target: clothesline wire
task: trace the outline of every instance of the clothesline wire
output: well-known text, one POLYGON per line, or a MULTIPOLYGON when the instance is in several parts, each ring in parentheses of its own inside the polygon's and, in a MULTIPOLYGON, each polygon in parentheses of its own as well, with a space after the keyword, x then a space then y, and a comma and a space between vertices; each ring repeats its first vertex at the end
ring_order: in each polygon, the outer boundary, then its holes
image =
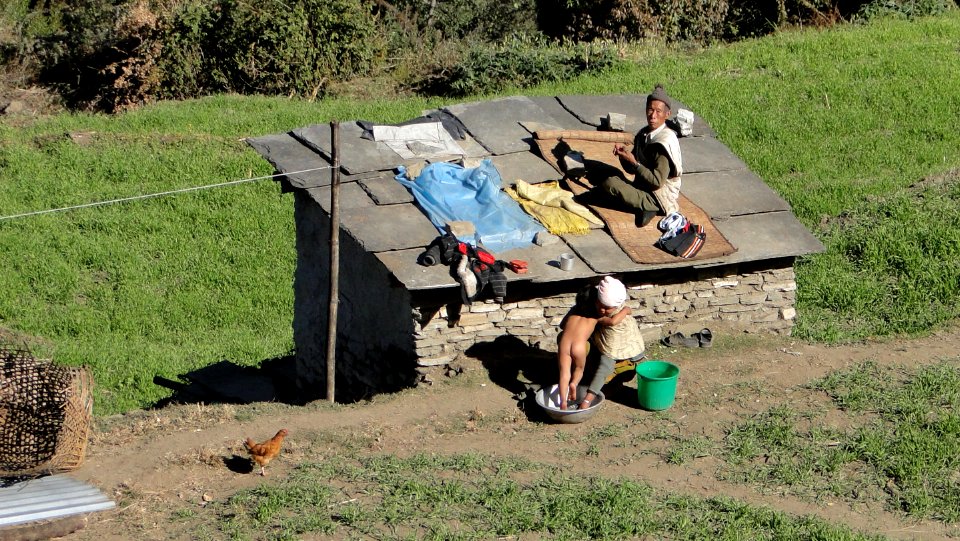
POLYGON ((290 172, 280 173, 213 184, 197 186, 161 192, 88 203, 58 208, 35 211, 5 216, 0 216, 0 221, 65 211, 133 201, 181 193, 222 187, 266 179, 329 169, 333 166, 320 167, 290 172))

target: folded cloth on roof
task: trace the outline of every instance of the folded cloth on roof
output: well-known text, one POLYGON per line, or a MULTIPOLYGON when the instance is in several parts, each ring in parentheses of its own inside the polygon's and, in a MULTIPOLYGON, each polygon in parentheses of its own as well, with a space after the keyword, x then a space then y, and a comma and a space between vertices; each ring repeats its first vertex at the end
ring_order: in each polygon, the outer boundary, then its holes
MULTIPOLYGON (((415 124, 430 123, 440 122, 448 133, 456 140, 464 140, 467 132, 463 124, 454 116, 443 111, 433 111, 424 115, 398 124, 394 124, 394 126, 407 126, 415 124)), ((359 120, 356 122, 364 131, 361 137, 368 140, 375 140, 373 132, 374 123, 369 121, 359 120)))
POLYGON ((473 222, 478 239, 459 239, 475 245, 481 244, 488 250, 495 253, 529 245, 537 233, 546 229, 522 210, 519 204, 502 191, 500 174, 490 160, 486 159, 476 168, 465 168, 459 165, 442 162, 431 163, 412 181, 408 179, 402 166, 398 168, 399 172, 395 179, 410 190, 420 207, 439 231, 444 234, 448 223, 460 220, 473 222))
POLYGON ((440 122, 435 122, 398 126, 374 125, 372 129, 375 141, 385 144, 404 159, 449 157, 450 156, 462 156, 466 153, 453 139, 440 122))
POLYGON ((586 207, 574 201, 573 193, 560 187, 558 181, 553 181, 536 184, 530 184, 518 178, 516 185, 516 192, 523 198, 542 205, 561 208, 583 218, 587 221, 599 225, 603 225, 602 221, 598 218, 586 207))
POLYGON ((602 221, 598 218, 587 208, 573 200, 573 193, 560 187, 558 181, 550 181, 537 184, 530 184, 518 178, 514 187, 505 189, 507 194, 519 203, 527 213, 534 217, 552 233, 556 235, 570 233, 581 234, 589 232, 590 224, 603 225, 602 221))

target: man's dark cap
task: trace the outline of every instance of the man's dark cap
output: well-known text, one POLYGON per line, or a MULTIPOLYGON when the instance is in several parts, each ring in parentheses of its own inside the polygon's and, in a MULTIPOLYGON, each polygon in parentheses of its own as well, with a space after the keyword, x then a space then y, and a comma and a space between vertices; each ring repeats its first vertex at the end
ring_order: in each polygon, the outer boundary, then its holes
POLYGON ((667 106, 668 110, 672 110, 671 100, 664 89, 662 85, 658 83, 655 86, 653 91, 649 95, 647 99, 647 106, 650 106, 651 101, 655 100, 663 102, 667 106))

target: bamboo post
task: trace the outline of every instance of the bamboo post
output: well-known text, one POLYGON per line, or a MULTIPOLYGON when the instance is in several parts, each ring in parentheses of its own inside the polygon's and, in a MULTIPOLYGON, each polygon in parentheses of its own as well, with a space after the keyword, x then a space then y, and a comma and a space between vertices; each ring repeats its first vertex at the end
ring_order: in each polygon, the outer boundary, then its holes
POLYGON ((330 288, 328 319, 328 334, 326 376, 326 394, 328 402, 333 403, 335 396, 336 354, 337 321, 339 290, 339 231, 340 227, 339 218, 340 158, 339 125, 338 121, 332 121, 330 125, 332 138, 332 163, 330 229, 331 233, 330 244, 330 288))

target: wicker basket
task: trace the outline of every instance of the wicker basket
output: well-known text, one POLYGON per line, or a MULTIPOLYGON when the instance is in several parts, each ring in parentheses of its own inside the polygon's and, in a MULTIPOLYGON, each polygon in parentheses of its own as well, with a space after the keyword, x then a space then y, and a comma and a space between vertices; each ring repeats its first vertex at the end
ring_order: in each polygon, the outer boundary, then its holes
POLYGON ((88 369, 60 366, 49 361, 36 359, 28 350, 6 344, 0 344, 0 476, 36 476, 74 470, 81 465, 86 451, 93 404, 92 389, 93 379, 88 369))

